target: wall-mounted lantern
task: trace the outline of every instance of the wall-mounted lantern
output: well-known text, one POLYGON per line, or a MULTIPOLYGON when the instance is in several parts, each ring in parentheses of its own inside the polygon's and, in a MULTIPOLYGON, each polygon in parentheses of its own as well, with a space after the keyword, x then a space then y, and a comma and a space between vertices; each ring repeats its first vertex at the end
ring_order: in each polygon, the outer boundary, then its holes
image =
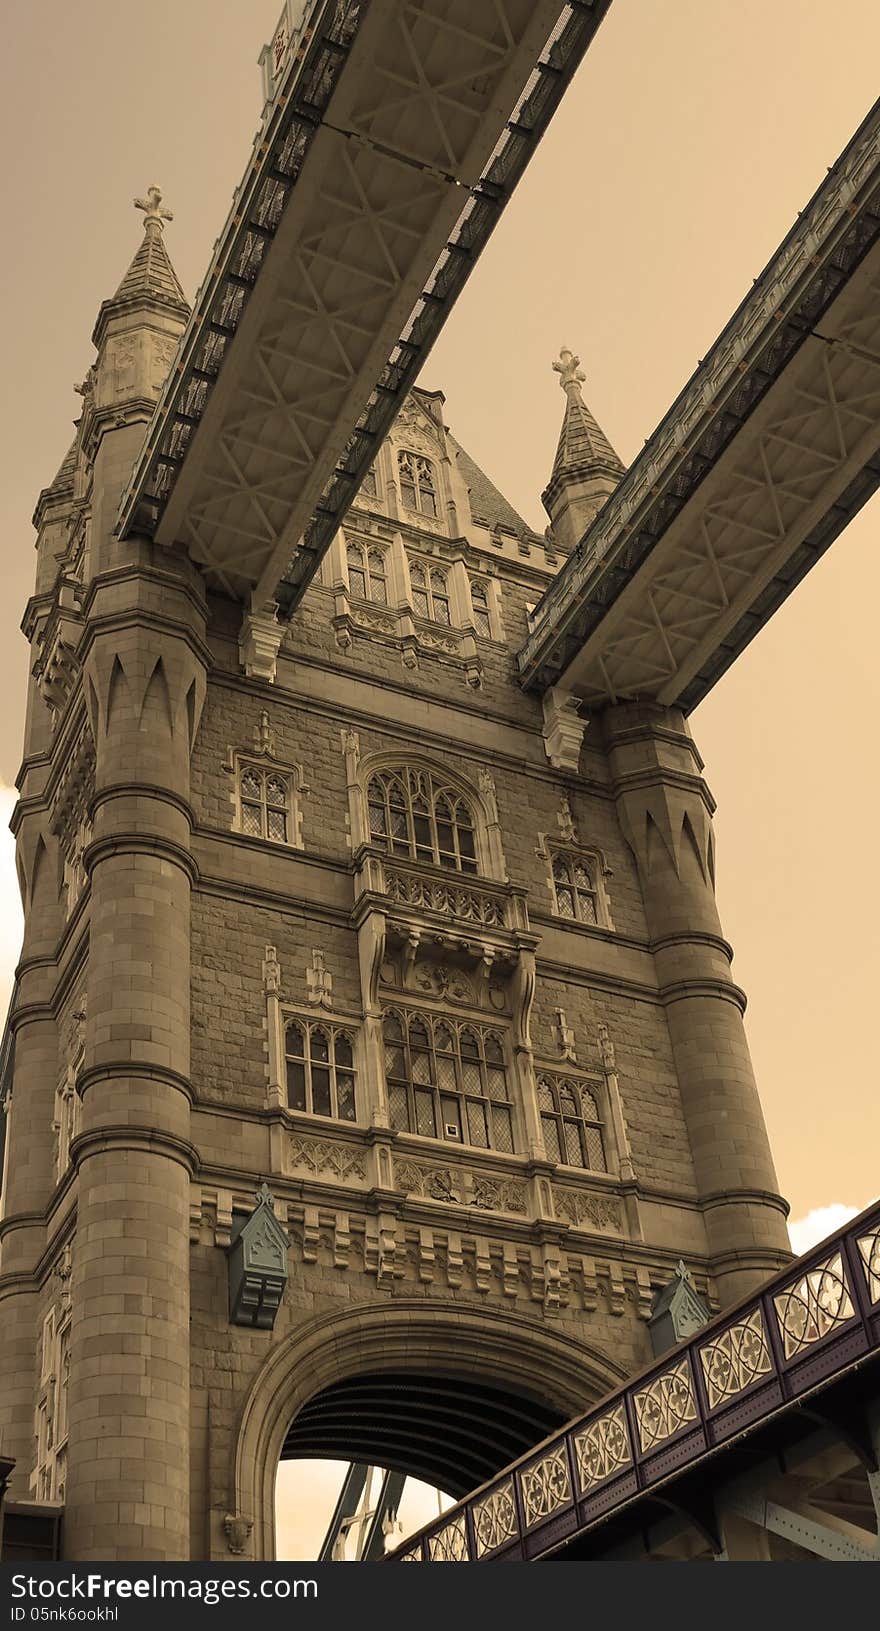
POLYGON ((265 1183, 259 1192, 257 1206, 246 1219, 233 1223, 232 1238, 228 1253, 229 1317, 232 1324, 272 1330, 288 1277, 288 1238, 274 1212, 274 1199, 265 1183))
POLYGON ((655 1296, 648 1322, 653 1352, 658 1357, 701 1329, 709 1320, 711 1314, 708 1305, 696 1290, 689 1272, 681 1259, 672 1278, 655 1296))

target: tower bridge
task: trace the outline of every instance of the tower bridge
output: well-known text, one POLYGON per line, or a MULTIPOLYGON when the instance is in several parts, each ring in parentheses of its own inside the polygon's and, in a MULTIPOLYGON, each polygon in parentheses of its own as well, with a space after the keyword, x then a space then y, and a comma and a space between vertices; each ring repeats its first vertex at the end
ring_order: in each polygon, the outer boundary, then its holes
POLYGON ((441 394, 409 387, 607 7, 559 0, 321 0, 285 17, 264 61, 268 98, 252 157, 191 315, 164 242, 168 212, 156 187, 139 200, 145 234, 115 294, 101 304, 74 442, 37 504, 37 581, 23 620, 32 666, 20 801, 13 819, 26 928, 1 1068, 8 1119, 0 1224, 0 1484, 8 1483, 6 1554, 157 1560, 275 1556, 275 1477, 281 1460, 343 1452, 359 1458, 334 1520, 339 1536, 361 1511, 366 1465, 385 1465, 396 1481, 419 1474, 466 1501, 409 1550, 414 1557, 604 1555, 603 1547, 692 1556, 730 1552, 739 1521, 832 1556, 870 1553, 876 1485, 877 1213, 795 1265, 714 892, 713 803, 685 716, 877 485, 880 436, 880 110, 874 109, 628 473, 585 403, 578 357, 562 351, 563 425, 545 493, 548 532, 535 534, 451 433, 441 394), (670 1359, 657 1333, 677 1296, 692 1321, 670 1359), (698 1498, 709 1463, 719 1499, 698 1498))

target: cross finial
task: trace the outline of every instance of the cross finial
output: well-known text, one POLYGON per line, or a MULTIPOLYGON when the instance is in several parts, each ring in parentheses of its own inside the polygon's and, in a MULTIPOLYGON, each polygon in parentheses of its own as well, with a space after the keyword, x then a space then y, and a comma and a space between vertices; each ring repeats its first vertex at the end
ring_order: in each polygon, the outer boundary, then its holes
POLYGON ((560 374, 560 385, 568 393, 580 397, 580 385, 585 382, 586 376, 580 368, 580 359, 568 347, 561 347, 559 359, 553 363, 553 369, 560 374))
POLYGON ((166 208, 162 206, 162 189, 153 183, 147 190, 146 198, 135 198, 133 202, 136 208, 143 211, 145 215, 145 231, 153 230, 161 232, 164 228, 164 222, 173 220, 173 213, 166 208))

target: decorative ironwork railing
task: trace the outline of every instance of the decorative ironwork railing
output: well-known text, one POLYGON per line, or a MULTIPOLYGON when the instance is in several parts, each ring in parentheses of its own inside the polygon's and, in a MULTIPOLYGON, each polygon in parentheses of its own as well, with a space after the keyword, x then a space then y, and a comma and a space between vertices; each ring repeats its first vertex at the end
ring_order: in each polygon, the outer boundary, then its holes
POLYGON ((846 1369, 880 1351, 880 1206, 876 1205, 772 1279, 760 1293, 722 1315, 554 1437, 542 1443, 392 1554, 389 1561, 527 1561, 549 1551, 639 1495, 829 1382, 846 1369))

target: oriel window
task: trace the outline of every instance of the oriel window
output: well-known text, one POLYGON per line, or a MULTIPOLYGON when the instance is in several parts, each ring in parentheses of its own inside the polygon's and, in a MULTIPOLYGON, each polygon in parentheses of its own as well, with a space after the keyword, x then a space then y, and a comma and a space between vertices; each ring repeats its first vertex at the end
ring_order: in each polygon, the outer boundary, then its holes
POLYGON ((427 770, 402 766, 376 773, 368 783, 368 804, 371 841, 392 855, 471 873, 477 873, 474 815, 471 806, 464 797, 439 781, 427 770))
POLYGON ((501 1034, 485 1027, 456 1022, 430 1014, 394 1010, 387 1011, 382 1022, 391 1127, 423 1136, 509 1153, 514 1153, 513 1112, 501 1034))

